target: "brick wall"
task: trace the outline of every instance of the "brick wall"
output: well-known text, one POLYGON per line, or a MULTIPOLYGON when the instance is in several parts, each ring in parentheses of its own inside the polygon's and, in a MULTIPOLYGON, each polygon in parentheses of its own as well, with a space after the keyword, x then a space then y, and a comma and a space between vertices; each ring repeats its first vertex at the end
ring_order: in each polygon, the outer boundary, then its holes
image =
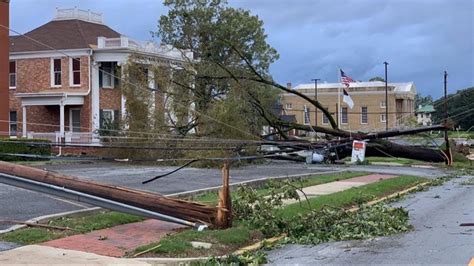
MULTIPOLYGON (((370 131, 385 130, 385 122, 382 122, 380 116, 385 113, 386 109, 381 107, 381 102, 385 102, 385 93, 373 93, 359 94, 349 91, 354 104, 353 109, 348 108, 348 123, 339 125, 341 129, 355 131, 370 131), (367 107, 368 117, 368 122, 365 124, 361 123, 361 107, 367 107)), ((315 125, 315 107, 305 100, 297 96, 283 94, 281 100, 282 105, 288 115, 295 115, 298 123, 303 124, 304 120, 304 106, 306 105, 310 112, 309 116, 311 125, 315 125), (291 109, 286 109, 287 103, 291 103, 291 109)), ((332 113, 337 123, 336 109, 337 99, 337 94, 325 95, 321 92, 318 96, 318 101, 332 113)), ((388 118, 389 128, 393 128, 398 127, 396 120, 396 108, 395 103, 397 95, 388 93, 388 110, 389 114, 388 118)), ((409 118, 414 116, 413 112, 408 114, 410 110, 409 106, 411 98, 407 99, 405 109, 403 110, 404 122, 409 118)), ((322 123, 323 114, 319 109, 317 114, 318 118, 317 125, 329 127, 331 125, 322 123)), ((308 91, 307 96, 314 98, 314 90, 308 91)), ((343 101, 341 95, 341 107, 348 107, 343 101)))
MULTIPOLYGON (((22 129, 22 116, 21 99, 15 97, 15 93, 40 92, 87 92, 89 88, 89 65, 88 56, 81 56, 81 82, 80 86, 71 87, 69 80, 69 67, 70 61, 68 57, 62 57, 61 62, 62 74, 60 87, 51 87, 51 58, 22 59, 16 60, 17 70, 17 83, 15 89, 9 91, 10 99, 10 111, 17 111, 18 125, 18 134, 21 135, 22 129)), ((59 105, 55 106, 31 106, 27 107, 27 123, 46 124, 40 125, 28 124, 27 130, 37 132, 52 132, 59 131, 59 105)), ((81 106, 65 106, 65 131, 69 130, 69 110, 72 108, 80 108, 81 112, 81 131, 85 132, 90 131, 91 125, 91 100, 90 94, 84 97, 84 104, 81 106)))
MULTIPOLYGON (((9 125, 7 121, 9 120, 9 65, 8 61, 9 51, 9 33, 8 29, 0 28, 0 136, 4 136, 8 135, 9 129, 9 125)), ((0 24, 9 27, 9 1, 1 0, 0 3, 0 24)))

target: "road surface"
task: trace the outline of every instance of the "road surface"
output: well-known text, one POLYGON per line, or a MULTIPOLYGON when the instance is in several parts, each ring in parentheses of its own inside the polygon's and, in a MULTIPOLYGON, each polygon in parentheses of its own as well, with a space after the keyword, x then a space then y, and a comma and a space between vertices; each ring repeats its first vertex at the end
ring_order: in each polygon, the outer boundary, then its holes
POLYGON ((346 241, 327 243, 314 246, 288 245, 280 249, 268 251, 270 264, 301 265, 324 265, 328 264, 345 265, 417 264, 436 264, 443 265, 454 264, 467 265, 474 256, 474 226, 460 226, 461 223, 474 223, 474 185, 465 185, 461 183, 473 177, 454 178, 442 186, 434 187, 427 191, 417 193, 393 205, 402 206, 409 211, 410 222, 414 227, 413 231, 398 235, 361 241, 346 241))

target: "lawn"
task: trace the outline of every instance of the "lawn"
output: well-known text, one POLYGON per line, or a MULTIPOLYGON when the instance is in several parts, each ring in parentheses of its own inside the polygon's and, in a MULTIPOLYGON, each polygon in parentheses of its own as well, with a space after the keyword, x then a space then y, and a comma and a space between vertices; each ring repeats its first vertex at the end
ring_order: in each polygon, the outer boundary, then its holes
MULTIPOLYGON (((400 176, 394 178, 382 180, 377 182, 358 187, 353 188, 327 195, 323 195, 318 197, 310 198, 309 201, 312 210, 318 210, 325 206, 329 206, 341 208, 349 207, 397 192, 421 183, 428 179, 411 176, 400 176)), ((291 204, 282 209, 281 213, 284 217, 289 219, 293 218, 298 214, 303 214, 309 212, 308 204, 304 202, 291 204)))

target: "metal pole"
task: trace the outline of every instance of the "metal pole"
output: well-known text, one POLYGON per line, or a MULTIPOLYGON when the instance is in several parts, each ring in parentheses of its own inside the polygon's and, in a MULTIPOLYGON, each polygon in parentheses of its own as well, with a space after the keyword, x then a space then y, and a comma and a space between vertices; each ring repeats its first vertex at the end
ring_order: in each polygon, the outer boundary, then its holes
MULTIPOLYGON (((315 101, 318 101, 317 92, 317 87, 318 81, 321 79, 319 79, 315 78, 317 79, 312 79, 313 82, 314 80, 315 86, 315 101)), ((317 113, 318 109, 316 107, 315 109, 315 126, 317 126, 318 119, 317 118, 317 113)))
MULTIPOLYGON (((444 109, 445 117, 444 122, 445 126, 447 125, 448 121, 448 113, 447 94, 447 78, 448 76, 447 71, 444 71, 444 109)), ((445 128, 444 137, 446 145, 446 149, 448 157, 448 160, 447 165, 450 165, 451 163, 451 155, 449 141, 448 134, 448 130, 446 129, 445 128)))
POLYGON ((386 131, 388 131, 388 107, 389 109, 388 102, 388 81, 387 68, 388 62, 384 62, 385 68, 385 104, 386 109, 385 113, 386 117, 385 121, 386 127, 386 131))

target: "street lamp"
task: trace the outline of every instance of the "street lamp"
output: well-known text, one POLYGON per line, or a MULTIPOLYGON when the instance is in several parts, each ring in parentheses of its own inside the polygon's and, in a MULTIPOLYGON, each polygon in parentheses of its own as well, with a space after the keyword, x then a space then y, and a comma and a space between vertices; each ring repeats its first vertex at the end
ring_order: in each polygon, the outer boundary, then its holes
MULTIPOLYGON (((314 80, 315 88, 315 101, 317 101, 318 100, 317 95, 317 84, 320 79, 319 79, 315 78, 317 79, 312 79, 313 82, 314 80)), ((317 126, 317 108, 315 108, 315 126, 317 126)))
POLYGON ((388 62, 384 62, 385 68, 385 109, 386 107, 385 115, 386 115, 385 119, 386 127, 386 131, 388 131, 388 83, 387 70, 388 62))

